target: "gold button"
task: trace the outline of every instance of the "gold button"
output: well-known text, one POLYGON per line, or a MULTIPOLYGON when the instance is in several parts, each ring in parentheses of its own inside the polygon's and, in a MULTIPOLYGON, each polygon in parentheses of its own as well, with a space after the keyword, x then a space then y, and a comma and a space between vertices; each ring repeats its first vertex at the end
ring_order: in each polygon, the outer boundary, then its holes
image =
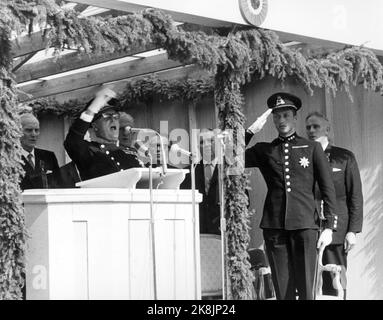
POLYGON ((285 149, 285 153, 288 153, 290 151, 287 149, 285 149))
POLYGON ((287 184, 285 185, 290 186, 291 183, 289 181, 285 183, 287 184))
POLYGON ((290 158, 289 157, 288 155, 285 155, 285 158, 286 160, 290 158))
POLYGON ((287 143, 286 142, 285 147, 288 147, 290 145, 287 143))
POLYGON ((109 151, 106 151, 106 154, 109 155, 109 151))
POLYGON ((290 176, 288 175, 286 175, 286 179, 290 179, 290 176))
POLYGON ((288 164, 289 166, 289 162, 285 162, 286 167, 288 164))
POLYGON ((291 192, 291 188, 287 188, 287 192, 291 192))
POLYGON ((289 168, 286 168, 285 171, 288 172, 289 172, 289 168))

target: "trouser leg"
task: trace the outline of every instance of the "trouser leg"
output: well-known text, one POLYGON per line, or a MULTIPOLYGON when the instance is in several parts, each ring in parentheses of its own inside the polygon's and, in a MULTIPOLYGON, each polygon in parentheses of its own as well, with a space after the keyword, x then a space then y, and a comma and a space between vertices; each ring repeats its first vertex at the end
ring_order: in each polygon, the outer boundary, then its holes
POLYGON ((289 237, 289 231, 274 229, 264 229, 263 233, 265 242, 265 247, 271 269, 273 283, 277 300, 295 300, 295 296, 294 275, 291 262, 290 242, 289 237))
MULTIPOLYGON (((322 258, 323 265, 330 264, 335 264, 343 266, 347 269, 347 253, 345 253, 343 244, 334 244, 326 247, 323 254, 323 260, 322 258)), ((337 290, 333 287, 331 274, 328 272, 323 272, 323 280, 322 293, 325 295, 330 295, 337 296, 337 290)), ((346 290, 344 287, 344 298, 346 298, 346 290)))
POLYGON ((297 230, 291 231, 291 246, 294 272, 295 284, 298 291, 299 300, 313 300, 313 292, 315 273, 315 269, 317 253, 316 244, 317 246, 318 231, 313 229, 304 229, 302 230, 297 230))

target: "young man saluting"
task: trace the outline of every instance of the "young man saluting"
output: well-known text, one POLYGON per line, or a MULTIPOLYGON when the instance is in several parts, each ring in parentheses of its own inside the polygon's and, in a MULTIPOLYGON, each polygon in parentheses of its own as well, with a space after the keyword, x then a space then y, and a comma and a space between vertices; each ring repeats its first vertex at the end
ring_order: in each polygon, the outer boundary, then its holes
POLYGON ((250 141, 253 135, 261 130, 267 119, 268 115, 273 114, 273 121, 279 135, 270 143, 258 143, 246 150, 245 161, 247 167, 258 167, 266 182, 268 190, 264 206, 263 215, 260 226, 263 230, 266 252, 270 263, 277 299, 286 299, 295 300, 297 290, 300 300, 313 300, 313 292, 317 249, 322 248, 331 243, 333 231, 336 227, 337 218, 335 214, 336 203, 334 186, 331 177, 330 167, 323 151, 319 143, 307 140, 297 135, 296 131, 297 113, 302 104, 300 98, 288 93, 275 93, 267 100, 267 104, 270 109, 254 122, 246 131, 246 144, 250 141), (325 212, 324 229, 318 238, 319 218, 316 213, 314 191, 316 182, 319 186, 325 203, 325 212))

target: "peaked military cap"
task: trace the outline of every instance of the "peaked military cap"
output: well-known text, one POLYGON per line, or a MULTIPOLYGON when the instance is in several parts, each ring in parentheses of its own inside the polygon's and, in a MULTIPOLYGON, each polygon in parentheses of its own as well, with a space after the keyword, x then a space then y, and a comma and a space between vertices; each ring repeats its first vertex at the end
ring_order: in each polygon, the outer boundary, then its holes
POLYGON ((280 109, 285 108, 296 110, 296 111, 300 109, 302 105, 301 101, 297 96, 287 93, 281 92, 271 95, 267 100, 267 104, 269 108, 273 109, 273 112, 280 109))

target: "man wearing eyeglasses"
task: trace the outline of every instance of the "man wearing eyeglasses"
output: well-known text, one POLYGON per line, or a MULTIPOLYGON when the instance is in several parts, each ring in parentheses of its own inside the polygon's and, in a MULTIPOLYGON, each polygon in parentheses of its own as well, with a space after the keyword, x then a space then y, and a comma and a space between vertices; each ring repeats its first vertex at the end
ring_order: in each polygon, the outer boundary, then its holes
POLYGON ((137 158, 133 155, 125 153, 117 144, 119 135, 119 122, 120 116, 119 112, 120 106, 116 96, 115 92, 108 88, 104 88, 97 92, 94 98, 89 102, 80 116, 71 126, 64 142, 64 146, 68 154, 76 165, 82 180, 86 180, 131 168, 141 166, 137 158), (85 135, 89 128, 90 134, 91 142, 84 140, 85 135))
MULTIPOLYGON (((330 124, 324 115, 318 112, 312 112, 306 118, 306 128, 309 139, 320 143, 329 161, 332 173, 332 177, 335 187, 338 222, 337 232, 334 232, 332 243, 325 248, 323 255, 323 264, 336 264, 347 268, 347 255, 349 251, 353 249, 356 243, 356 233, 361 232, 363 220, 363 198, 361 180, 357 162, 353 153, 346 149, 334 146, 329 139, 330 129, 330 124)), ((332 285, 332 280, 329 273, 324 272, 322 290, 324 295, 332 295, 336 296, 337 292, 332 285)), ((344 298, 346 298, 346 291, 344 286, 344 298)))

